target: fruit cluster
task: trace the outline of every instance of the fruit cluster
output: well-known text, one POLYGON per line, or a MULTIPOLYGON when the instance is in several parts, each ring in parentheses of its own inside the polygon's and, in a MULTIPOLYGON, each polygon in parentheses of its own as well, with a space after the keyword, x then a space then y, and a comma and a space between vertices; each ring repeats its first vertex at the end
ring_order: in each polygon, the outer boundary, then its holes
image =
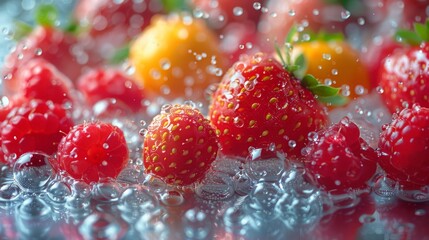
POLYGON ((0 161, 11 166, 26 152, 40 152, 52 156, 51 163, 54 172, 90 183, 117 177, 126 166, 135 162, 126 134, 110 120, 116 117, 151 121, 144 131, 137 158, 142 158, 145 173, 155 175, 172 185, 190 185, 203 179, 217 158, 229 156, 251 162, 250 149, 267 149, 284 154, 288 163, 303 166, 309 175, 308 181, 331 193, 342 193, 353 190, 367 189, 379 165, 387 178, 395 180, 402 189, 419 189, 429 184, 427 154, 429 150, 429 22, 421 5, 426 1, 406 0, 399 16, 391 6, 399 3, 395 0, 385 0, 376 6, 370 1, 284 1, 278 0, 214 1, 202 0, 184 1, 80 0, 73 12, 73 22, 65 28, 55 17, 55 9, 48 5, 40 6, 36 13, 36 25, 22 30, 16 46, 5 59, 2 69, 4 97, 0 113, 0 161), (375 147, 360 135, 361 126, 348 116, 337 122, 330 122, 332 112, 376 91, 394 118, 375 136, 378 143, 375 147), (400 28, 384 26, 388 20, 400 23, 400 28))

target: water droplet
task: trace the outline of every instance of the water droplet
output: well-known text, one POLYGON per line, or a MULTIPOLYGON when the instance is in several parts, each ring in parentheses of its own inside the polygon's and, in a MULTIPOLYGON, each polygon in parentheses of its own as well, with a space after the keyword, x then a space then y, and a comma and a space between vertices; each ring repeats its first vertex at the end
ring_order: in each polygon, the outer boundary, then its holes
POLYGON ((143 239, 168 239, 169 231, 170 231, 164 220, 163 220, 166 214, 165 210, 161 208, 158 208, 152 211, 146 212, 141 216, 137 222, 136 227, 138 231, 143 239))
POLYGON ((93 213, 86 217, 79 228, 79 231, 85 239, 107 239, 111 240, 116 239, 120 239, 125 229, 123 229, 121 225, 115 217, 110 214, 106 213, 97 212, 93 213))
POLYGON ((206 214, 204 212, 194 208, 195 209, 190 209, 185 212, 183 219, 184 228, 184 232, 186 237, 192 239, 207 239, 211 229, 211 225, 207 218, 206 214))
POLYGON ((21 193, 21 191, 20 189, 15 183, 11 182, 5 182, 7 183, 3 183, 0 187, 0 202, 5 203, 10 203, 18 199, 21 193))
POLYGON ((350 11, 346 10, 342 11, 341 12, 341 18, 345 20, 346 19, 348 19, 351 15, 350 11))
POLYGON ((323 53, 322 56, 323 59, 327 60, 331 60, 331 55, 327 53, 323 53))
POLYGON ((69 197, 71 195, 71 191, 70 187, 64 182, 58 181, 50 185, 47 190, 47 195, 50 200, 56 203, 65 203, 68 196, 69 197))
POLYGON ((256 10, 260 10, 262 6, 263 5, 259 2, 254 2, 253 4, 253 8, 256 10))
POLYGON ((36 238, 39 239, 44 236, 49 232, 52 225, 51 222, 51 218, 52 210, 46 202, 40 198, 36 197, 32 197, 24 200, 21 205, 17 206, 15 213, 16 217, 16 223, 18 231, 25 236, 31 236, 32 239, 36 238))
POLYGON ((426 215, 426 210, 424 209, 418 209, 415 211, 415 215, 418 216, 422 216, 426 215))
POLYGON ((239 7, 234 7, 233 10, 233 14, 236 16, 240 16, 242 15, 244 11, 243 8, 239 7))
POLYGON ((249 196, 250 202, 247 206, 251 209, 250 212, 257 217, 266 220, 270 220, 276 218, 279 214, 279 212, 274 210, 274 208, 281 195, 281 189, 276 185, 271 183, 263 182, 258 182, 255 186, 249 196))
POLYGON ((161 194, 161 202, 166 205, 169 206, 178 206, 180 205, 184 202, 184 198, 182 193, 178 191, 174 190, 169 190, 161 194))
POLYGON ((295 16, 296 14, 295 10, 291 9, 292 10, 289 10, 288 14, 291 16, 295 16))
POLYGON ((123 211, 133 212, 148 211, 157 207, 159 203, 156 197, 147 190, 137 185, 133 186, 127 188, 122 194, 119 201, 120 201, 119 209, 123 211))
POLYGON ((41 153, 33 153, 29 152, 31 153, 26 153, 20 156, 18 160, 15 162, 13 170, 14 179, 17 184, 23 191, 34 192, 39 192, 46 188, 47 185, 51 179, 53 174, 52 169, 49 162, 49 156, 41 153))

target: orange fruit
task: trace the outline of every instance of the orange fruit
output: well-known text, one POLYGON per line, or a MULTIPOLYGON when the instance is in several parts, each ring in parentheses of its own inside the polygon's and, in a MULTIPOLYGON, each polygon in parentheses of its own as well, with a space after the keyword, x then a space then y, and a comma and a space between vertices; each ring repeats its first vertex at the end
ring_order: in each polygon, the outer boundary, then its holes
POLYGON ((346 42, 344 41, 332 41, 314 40, 316 41, 300 42, 293 45, 293 53, 297 56, 302 53, 306 59, 307 63, 306 73, 314 76, 322 83, 340 88, 340 94, 352 100, 360 96, 367 94, 371 86, 370 81, 369 71, 359 57, 359 53, 346 42))
POLYGON ((137 38, 132 44, 130 50, 130 61, 135 69, 135 76, 137 80, 141 82, 146 90, 159 96, 163 96, 166 100, 183 99, 197 101, 204 100, 205 92, 209 85, 220 82, 221 78, 225 69, 226 59, 220 51, 218 38, 207 26, 204 21, 185 14, 172 14, 168 15, 160 15, 154 16, 151 23, 137 38))

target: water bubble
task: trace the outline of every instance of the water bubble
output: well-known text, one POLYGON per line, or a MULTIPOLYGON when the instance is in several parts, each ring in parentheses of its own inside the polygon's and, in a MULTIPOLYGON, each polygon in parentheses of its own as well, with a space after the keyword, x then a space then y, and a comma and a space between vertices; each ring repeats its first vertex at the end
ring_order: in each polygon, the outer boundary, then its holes
POLYGON ((253 179, 248 176, 245 172, 238 172, 233 178, 233 183, 235 191, 236 194, 241 195, 247 195, 252 189, 255 183, 253 179))
POLYGON ((276 185, 272 183, 262 182, 258 182, 255 186, 251 193, 250 192, 249 198, 250 202, 249 202, 248 206, 251 210, 249 211, 259 218, 265 220, 270 220, 276 218, 280 212, 274 211, 274 207, 279 199, 281 194, 281 189, 276 185))
POLYGON ((195 190, 197 196, 203 199, 210 200, 224 200, 228 199, 233 196, 234 192, 233 184, 230 176, 224 173, 216 172, 208 172, 206 176, 197 186, 195 190))
POLYGON ((79 228, 79 231, 85 239, 104 239, 109 240, 120 239, 124 233, 124 226, 121 225, 115 217, 107 213, 96 212, 87 216, 79 228))
POLYGON ((21 155, 14 165, 13 171, 14 179, 17 184, 23 191, 34 192, 39 192, 46 188, 47 185, 53 176, 53 172, 49 162, 49 156, 42 153, 26 153, 21 155))
POLYGON ((91 189, 89 185, 87 183, 80 181, 73 181, 71 185, 72 193, 74 195, 78 197, 85 198, 86 198, 90 197, 91 193, 91 189))
POLYGON ((331 55, 327 53, 323 53, 322 56, 323 59, 327 60, 331 60, 331 55))
POLYGON ((183 227, 186 238, 195 239, 207 239, 211 229, 211 225, 210 221, 207 221, 207 217, 205 213, 202 211, 198 209, 193 208, 186 211, 183 218, 183 222, 184 226, 183 227))
POLYGON ((105 202, 103 203, 110 202, 115 202, 119 200, 119 195, 120 197, 121 192, 120 188, 116 182, 101 182, 103 183, 98 183, 93 186, 92 193, 93 199, 99 202, 105 202))
POLYGON ((365 19, 361 17, 357 19, 358 24, 362 26, 365 25, 365 19))
POLYGON ((239 7, 234 7, 233 10, 233 14, 236 16, 241 16, 244 12, 243 8, 239 7))
POLYGON ((253 4, 253 8, 256 10, 260 10, 262 8, 262 4, 259 2, 254 2, 253 4))
POLYGON ((425 209, 418 209, 415 211, 415 215, 418 216, 425 216, 427 213, 425 209))
POLYGON ((234 234, 235 235, 242 235, 240 236, 246 235, 250 227, 250 225, 253 225, 253 219, 249 216, 245 210, 244 211, 243 205, 236 205, 230 207, 226 209, 224 214, 223 217, 223 221, 225 225, 225 229, 226 231, 234 234))
POLYGON ((49 199, 53 202, 58 203, 65 203, 68 196, 69 197, 71 194, 71 190, 69 186, 64 182, 60 181, 56 181, 49 185, 49 186, 47 189, 47 195, 49 199))
POLYGON ((51 222, 51 218, 52 210, 46 202, 40 198, 36 197, 31 197, 23 201, 21 205, 18 205, 15 211, 16 219, 16 223, 18 231, 25 236, 31 236, 33 239, 36 238, 38 239, 44 236, 49 232, 52 225, 51 222))
POLYGON ((314 16, 318 16, 320 13, 321 12, 317 9, 313 9, 313 11, 312 12, 314 16))
POLYGON ((159 193, 163 192, 166 188, 166 183, 162 180, 159 178, 152 175, 147 175, 143 182, 143 185, 150 189, 156 193, 159 193))
POLYGON ((125 189, 120 198, 119 203, 119 209, 123 211, 134 212, 147 211, 151 209, 155 209, 159 204, 157 198, 147 190, 139 185, 135 185, 125 189))
POLYGON ((181 192, 174 190, 168 190, 161 194, 160 199, 162 203, 168 206, 178 206, 183 204, 184 200, 183 194, 181 192))
POLYGON ((296 11, 292 9, 290 10, 289 10, 288 14, 291 16, 295 16, 296 15, 296 11))
POLYGON ((341 12, 341 18, 345 20, 346 19, 348 19, 351 15, 350 11, 346 10, 342 11, 341 12))
POLYGON ((157 208, 152 211, 144 213, 139 219, 136 224, 136 228, 140 234, 143 239, 168 239, 169 231, 170 231, 168 227, 164 221, 166 214, 165 210, 161 208, 157 208))
POLYGON ((355 88, 355 93, 358 95, 363 95, 365 92, 365 88, 361 85, 357 85, 355 88))
POLYGON ((338 76, 338 69, 332 69, 331 71, 332 75, 336 76, 337 74, 338 76))
POLYGON ((244 168, 248 176, 257 181, 261 180, 265 181, 274 182, 278 180, 281 176, 285 168, 285 155, 279 152, 273 151, 267 151, 263 149, 253 149, 251 154, 251 158, 247 158, 244 168))
POLYGON ((7 182, 0 185, 0 203, 10 203, 18 199, 21 193, 21 189, 14 183, 12 182, 7 182))

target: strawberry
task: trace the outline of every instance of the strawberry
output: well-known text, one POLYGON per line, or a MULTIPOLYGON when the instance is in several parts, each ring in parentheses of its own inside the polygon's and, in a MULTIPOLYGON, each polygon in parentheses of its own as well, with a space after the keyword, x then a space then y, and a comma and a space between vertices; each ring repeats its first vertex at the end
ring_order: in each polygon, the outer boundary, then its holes
POLYGON ((130 77, 119 70, 106 68, 107 69, 103 69, 95 69, 88 72, 79 78, 77 86, 78 88, 83 94, 87 102, 91 105, 93 105, 99 101, 104 99, 113 98, 126 104, 129 108, 135 112, 137 112, 145 109, 144 105, 142 104, 145 96, 141 87, 130 77))
POLYGON ((16 79, 16 75, 20 68, 33 58, 42 58, 56 67, 59 71, 63 73, 73 81, 75 81, 82 72, 85 67, 95 65, 95 62, 92 62, 93 58, 89 58, 87 57, 92 56, 82 43, 79 43, 75 36, 58 29, 48 26, 37 26, 29 35, 19 41, 14 49, 6 57, 2 73, 6 81, 4 81, 6 89, 11 91, 15 91, 18 85, 16 79))
POLYGON ((218 144, 215 132, 210 123, 197 109, 187 105, 174 105, 168 110, 164 109, 160 114, 155 117, 148 127, 148 131, 144 139, 143 159, 146 172, 154 174, 162 178, 169 184, 184 185, 188 185, 201 179, 205 174, 216 157, 218 149, 218 144))
POLYGON ((42 58, 37 58, 31 60, 20 68, 17 74, 17 80, 19 85, 18 92, 18 98, 28 99, 26 100, 34 99, 38 99, 46 101, 51 101, 57 104, 69 104, 74 102, 70 93, 70 89, 73 89, 73 85, 67 77, 57 70, 57 68, 42 58))
POLYGON ((110 0, 79 0, 74 11, 74 17, 82 26, 88 30, 87 34, 89 38, 93 40, 97 43, 95 47, 103 54, 111 54, 113 50, 126 44, 141 32, 150 22, 153 15, 162 12, 162 7, 160 1, 150 0, 143 0, 139 1, 131 0, 124 0, 120 1, 110 0))
POLYGON ((319 104, 310 90, 302 86, 300 81, 289 71, 285 69, 277 60, 261 53, 251 56, 245 56, 233 65, 224 76, 219 86, 212 96, 212 101, 209 107, 209 115, 211 123, 215 126, 221 147, 221 152, 228 155, 247 157, 249 147, 265 148, 273 144, 276 149, 285 152, 291 157, 301 156, 301 150, 307 143, 307 134, 321 129, 327 124, 327 117, 325 109, 319 104))
POLYGON ((423 107, 429 107, 429 44, 429 19, 426 24, 415 24, 415 32, 404 30, 398 31, 397 37, 411 45, 403 45, 395 50, 387 57, 384 60, 379 71, 378 84, 382 90, 382 96, 388 108, 392 113, 405 107, 410 106, 416 103, 423 107))
POLYGON ((73 125, 73 121, 66 110, 59 105, 38 100, 31 100, 13 108, 9 113, 6 118, 1 124, 1 146, 5 161, 12 165, 22 153, 39 151, 50 155, 56 153, 58 144, 63 136, 68 132, 73 125))
POLYGON ((380 136, 379 143, 379 149, 380 153, 379 164, 384 170, 388 177, 398 182, 403 186, 409 188, 415 188, 419 186, 424 186, 429 185, 429 160, 427 157, 429 153, 429 108, 413 105, 412 107, 403 109, 399 114, 395 115, 391 123, 385 127, 380 136))
POLYGON ((368 187, 367 182, 375 173, 377 164, 376 160, 377 156, 376 152, 360 136, 360 132, 357 125, 345 117, 340 122, 333 125, 326 129, 320 131, 305 149, 305 165, 308 170, 314 177, 316 182, 323 188, 328 191, 337 193, 346 191, 350 189, 360 189, 368 187))
POLYGON ((67 135, 63 138, 59 144, 56 162, 53 164, 55 169, 64 171, 74 178, 88 183, 101 181, 110 178, 116 178, 128 162, 129 152, 124 135, 121 129, 109 123, 97 122, 89 122, 76 125, 71 129, 67 135))

